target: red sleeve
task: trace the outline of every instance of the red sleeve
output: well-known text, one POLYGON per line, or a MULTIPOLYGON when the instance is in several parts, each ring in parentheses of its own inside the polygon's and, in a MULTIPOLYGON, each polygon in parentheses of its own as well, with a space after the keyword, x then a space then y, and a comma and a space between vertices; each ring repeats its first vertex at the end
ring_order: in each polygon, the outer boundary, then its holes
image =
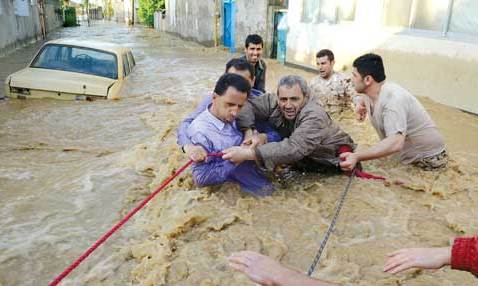
POLYGON ((468 271, 477 277, 478 277, 478 236, 467 238, 455 238, 454 243, 452 248, 451 263, 451 268, 454 269, 468 271))

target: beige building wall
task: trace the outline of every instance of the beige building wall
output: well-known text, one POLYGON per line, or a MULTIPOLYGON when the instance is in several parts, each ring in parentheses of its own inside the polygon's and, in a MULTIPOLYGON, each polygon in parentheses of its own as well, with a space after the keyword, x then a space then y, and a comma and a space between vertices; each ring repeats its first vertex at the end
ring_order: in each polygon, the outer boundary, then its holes
MULTIPOLYGON (((441 31, 430 31, 388 27, 383 25, 384 13, 382 0, 372 0, 368 1, 357 1, 354 21, 344 21, 338 24, 332 23, 303 23, 303 1, 289 1, 289 30, 287 40, 287 62, 315 69, 315 53, 321 49, 326 48, 333 50, 336 56, 336 69, 350 69, 352 61, 358 56, 367 52, 374 52, 383 56, 388 79, 392 80, 402 85, 418 96, 428 97, 438 102, 478 114, 478 98, 476 94, 476 74, 478 74, 478 36, 448 33, 445 38, 441 31)), ((422 25, 437 25, 430 21, 422 25)), ((395 17, 394 21, 405 21, 395 17)))

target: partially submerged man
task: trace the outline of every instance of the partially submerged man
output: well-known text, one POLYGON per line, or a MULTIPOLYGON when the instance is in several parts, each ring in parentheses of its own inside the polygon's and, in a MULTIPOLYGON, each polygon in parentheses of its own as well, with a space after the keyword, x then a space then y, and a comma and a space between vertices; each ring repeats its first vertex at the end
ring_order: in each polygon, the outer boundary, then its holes
POLYGON ((335 57, 332 51, 328 49, 322 49, 316 55, 316 63, 320 74, 310 82, 311 94, 317 97, 322 105, 329 114, 340 113, 347 110, 352 110, 352 102, 357 96, 353 83, 351 78, 342 73, 334 71, 335 57))
POLYGON ((254 69, 255 76, 255 80, 253 88, 259 90, 265 94, 266 69, 266 64, 262 58, 263 48, 263 40, 261 36, 256 34, 251 34, 246 37, 245 43, 244 56, 240 57, 246 60, 253 65, 254 69))
POLYGON ((368 115, 373 126, 382 140, 373 147, 351 153, 345 153, 340 156, 345 160, 340 163, 343 170, 352 170, 358 162, 380 158, 394 154, 398 154, 400 161, 405 164, 413 164, 426 170, 433 170, 446 167, 448 159, 443 138, 429 115, 419 101, 409 92, 400 86, 386 79, 382 58, 378 55, 369 53, 359 57, 353 62, 353 76, 356 92, 366 94, 361 97, 356 107, 356 112, 359 120, 364 120, 368 115))
POLYGON ((339 128, 320 105, 315 97, 311 97, 307 83, 303 78, 293 75, 282 77, 278 84, 277 95, 267 94, 259 97, 251 98, 238 117, 238 125, 241 130, 247 130, 254 129, 254 121, 259 120, 266 120, 273 125, 284 139, 279 142, 260 142, 250 147, 232 147, 225 150, 223 158, 238 163, 249 160, 255 160, 261 165, 272 171, 277 166, 283 164, 293 164, 298 168, 307 171, 315 171, 338 170, 339 153, 342 146, 351 151, 355 146, 350 136, 339 128))
MULTIPOLYGON (((177 130, 177 140, 178 144, 187 155, 191 159, 197 162, 204 160, 206 157, 207 153, 202 146, 192 144, 187 135, 187 130, 193 120, 209 106, 212 102, 212 95, 207 95, 196 108, 194 112, 187 116, 181 123, 177 130)), ((252 86, 255 80, 254 73, 254 69, 252 65, 244 59, 234 58, 227 62, 225 72, 240 75, 249 81, 250 85, 252 86)), ((267 142, 274 142, 279 141, 282 139, 273 127, 265 122, 256 122, 257 129, 267 137, 267 142)), ((259 96, 263 94, 262 92, 252 87, 250 95, 253 96, 259 96)))
MULTIPOLYGON (((224 74, 217 82, 213 93, 211 105, 192 121, 187 130, 187 134, 190 140, 193 144, 201 146, 207 153, 217 153, 222 151, 227 148, 240 145, 243 140, 243 134, 236 126, 236 116, 244 105, 250 92, 251 87, 249 83, 244 77, 234 74, 224 74)), ((206 186, 219 184, 227 182, 234 182, 239 184, 242 190, 256 196, 262 196, 271 194, 274 189, 272 185, 258 168, 255 163, 250 161, 239 164, 235 164, 219 157, 211 157, 203 162, 196 162, 193 166, 192 174, 196 183, 201 186, 206 186)))

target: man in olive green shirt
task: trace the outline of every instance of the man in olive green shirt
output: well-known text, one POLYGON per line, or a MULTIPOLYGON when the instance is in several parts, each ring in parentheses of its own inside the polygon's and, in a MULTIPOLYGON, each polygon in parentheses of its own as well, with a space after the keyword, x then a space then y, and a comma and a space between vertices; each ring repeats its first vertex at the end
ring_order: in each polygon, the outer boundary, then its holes
MULTIPOLYGON (((245 105, 237 119, 238 127, 242 130, 247 130, 246 135, 253 128, 255 120, 263 120, 269 122, 279 133, 284 140, 277 142, 267 142, 263 140, 258 140, 250 147, 234 147, 224 150, 223 158, 238 163, 247 160, 255 160, 261 165, 272 171, 275 166, 285 164, 291 165, 298 164, 308 170, 338 170, 339 157, 337 152, 341 146, 348 146, 352 151, 355 146, 351 137, 336 125, 318 102, 315 97, 311 97, 308 86, 304 79, 298 76, 285 76, 279 81, 277 94, 267 94, 249 99, 249 104, 245 105)), ((264 136, 258 136, 259 139, 264 139, 264 136)))

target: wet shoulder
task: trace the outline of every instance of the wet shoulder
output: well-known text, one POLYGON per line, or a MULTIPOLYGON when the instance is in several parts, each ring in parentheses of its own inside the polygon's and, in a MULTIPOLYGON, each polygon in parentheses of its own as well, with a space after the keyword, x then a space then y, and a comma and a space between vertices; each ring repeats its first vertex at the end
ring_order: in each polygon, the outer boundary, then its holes
POLYGON ((191 123, 188 129, 188 131, 192 131, 197 132, 197 131, 206 130, 214 127, 214 123, 210 120, 209 115, 209 110, 205 110, 199 114, 191 123))
POLYGON ((414 100, 414 96, 407 90, 401 86, 393 82, 386 81, 382 86, 380 93, 380 105, 386 106, 389 105, 404 104, 412 100, 414 100))
POLYGON ((352 77, 351 74, 342 72, 334 72, 333 77, 334 81, 351 81, 352 77))
POLYGON ((248 99, 248 103, 250 103, 253 105, 265 106, 269 106, 273 107, 277 106, 277 96, 273 93, 267 92, 261 95, 250 97, 248 99))
POLYGON ((321 77, 318 75, 316 76, 310 80, 310 81, 309 85, 311 86, 320 85, 325 83, 325 80, 321 77))
POLYGON ((316 117, 320 119, 323 118, 327 118, 329 117, 327 113, 324 108, 323 108, 319 102, 316 97, 310 97, 309 99, 302 109, 299 116, 302 118, 311 117, 316 117))

